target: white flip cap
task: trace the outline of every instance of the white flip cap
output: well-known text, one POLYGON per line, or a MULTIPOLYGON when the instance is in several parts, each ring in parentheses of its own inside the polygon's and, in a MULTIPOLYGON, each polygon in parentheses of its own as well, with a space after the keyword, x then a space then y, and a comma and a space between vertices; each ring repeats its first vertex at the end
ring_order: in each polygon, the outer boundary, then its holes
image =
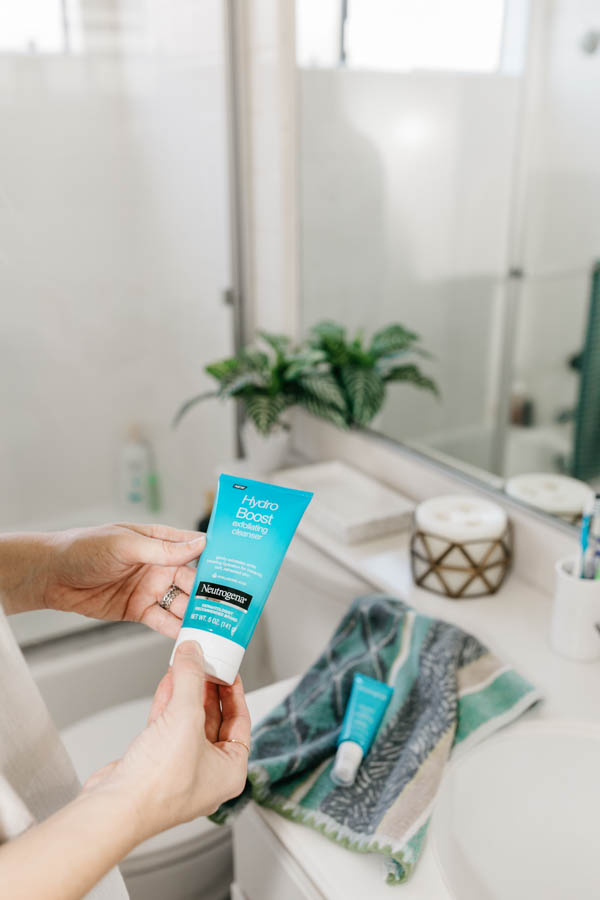
POLYGON ((354 782, 356 775, 364 756, 363 751, 359 744, 350 740, 340 743, 336 755, 334 766, 331 773, 331 778, 334 783, 341 786, 349 786, 354 782))
POLYGON ((246 649, 235 642, 216 634, 195 628, 182 628, 179 633, 170 660, 170 665, 172 665, 177 646, 185 641, 192 640, 199 644, 203 653, 206 676, 209 681, 230 685, 234 682, 246 649))

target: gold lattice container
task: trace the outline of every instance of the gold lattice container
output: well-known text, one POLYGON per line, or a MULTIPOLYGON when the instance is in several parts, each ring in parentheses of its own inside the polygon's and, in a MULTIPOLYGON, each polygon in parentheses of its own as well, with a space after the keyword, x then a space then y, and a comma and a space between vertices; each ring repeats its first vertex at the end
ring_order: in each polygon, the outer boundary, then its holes
POLYGON ((509 570, 512 559, 512 527, 508 522, 504 533, 494 539, 480 539, 471 541, 457 542, 425 532, 414 526, 410 544, 411 568, 415 584, 433 592, 455 599, 478 597, 495 593, 501 586, 509 570))

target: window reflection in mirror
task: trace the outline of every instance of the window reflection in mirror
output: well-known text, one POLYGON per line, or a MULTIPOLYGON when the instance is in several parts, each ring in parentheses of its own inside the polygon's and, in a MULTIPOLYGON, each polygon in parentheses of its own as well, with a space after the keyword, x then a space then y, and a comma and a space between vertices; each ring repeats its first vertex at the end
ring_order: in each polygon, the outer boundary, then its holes
POLYGON ((592 40, 594 4, 532 4, 524 0, 327 0, 297 0, 297 68, 299 107, 299 259, 302 325, 306 329, 325 316, 367 333, 396 320, 417 332, 433 356, 429 368, 441 391, 440 399, 402 384, 390 386, 384 408, 372 425, 373 429, 571 522, 575 520, 590 491, 564 479, 600 484, 600 368, 600 280, 592 277, 600 252, 600 128, 594 112, 600 99, 600 50, 592 40))

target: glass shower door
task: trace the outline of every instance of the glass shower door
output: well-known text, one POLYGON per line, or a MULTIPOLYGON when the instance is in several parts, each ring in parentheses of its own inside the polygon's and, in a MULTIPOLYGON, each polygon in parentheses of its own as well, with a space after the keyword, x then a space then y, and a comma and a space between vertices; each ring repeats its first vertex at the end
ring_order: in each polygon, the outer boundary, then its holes
POLYGON ((0 8, 0 246, 0 402, 2 413, 0 448, 0 528, 51 528, 113 520, 122 516, 117 474, 128 427, 138 425, 154 451, 162 499, 160 512, 140 511, 140 517, 190 528, 198 520, 219 463, 234 453, 234 411, 211 401, 196 408, 176 431, 171 425, 176 410, 189 396, 212 387, 203 365, 232 351, 232 311, 221 299, 231 280, 227 123, 227 61, 223 0, 7 0, 0 8))

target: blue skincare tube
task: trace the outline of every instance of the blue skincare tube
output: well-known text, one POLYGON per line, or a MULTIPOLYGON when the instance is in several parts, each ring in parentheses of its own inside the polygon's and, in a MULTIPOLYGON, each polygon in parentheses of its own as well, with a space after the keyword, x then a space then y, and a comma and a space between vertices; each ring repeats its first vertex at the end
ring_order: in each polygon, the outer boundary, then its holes
POLYGON ((393 689, 384 683, 357 672, 354 676, 352 689, 345 713, 338 741, 338 746, 334 766, 331 773, 331 778, 338 786, 348 786, 353 783, 361 763, 371 747, 393 693, 393 689))
POLYGON ((232 684, 289 545, 302 516, 312 497, 312 493, 223 474, 219 476, 218 488, 207 532, 206 545, 198 563, 193 589, 171 659, 177 646, 183 641, 196 640, 203 650, 207 678, 218 683, 232 684))

